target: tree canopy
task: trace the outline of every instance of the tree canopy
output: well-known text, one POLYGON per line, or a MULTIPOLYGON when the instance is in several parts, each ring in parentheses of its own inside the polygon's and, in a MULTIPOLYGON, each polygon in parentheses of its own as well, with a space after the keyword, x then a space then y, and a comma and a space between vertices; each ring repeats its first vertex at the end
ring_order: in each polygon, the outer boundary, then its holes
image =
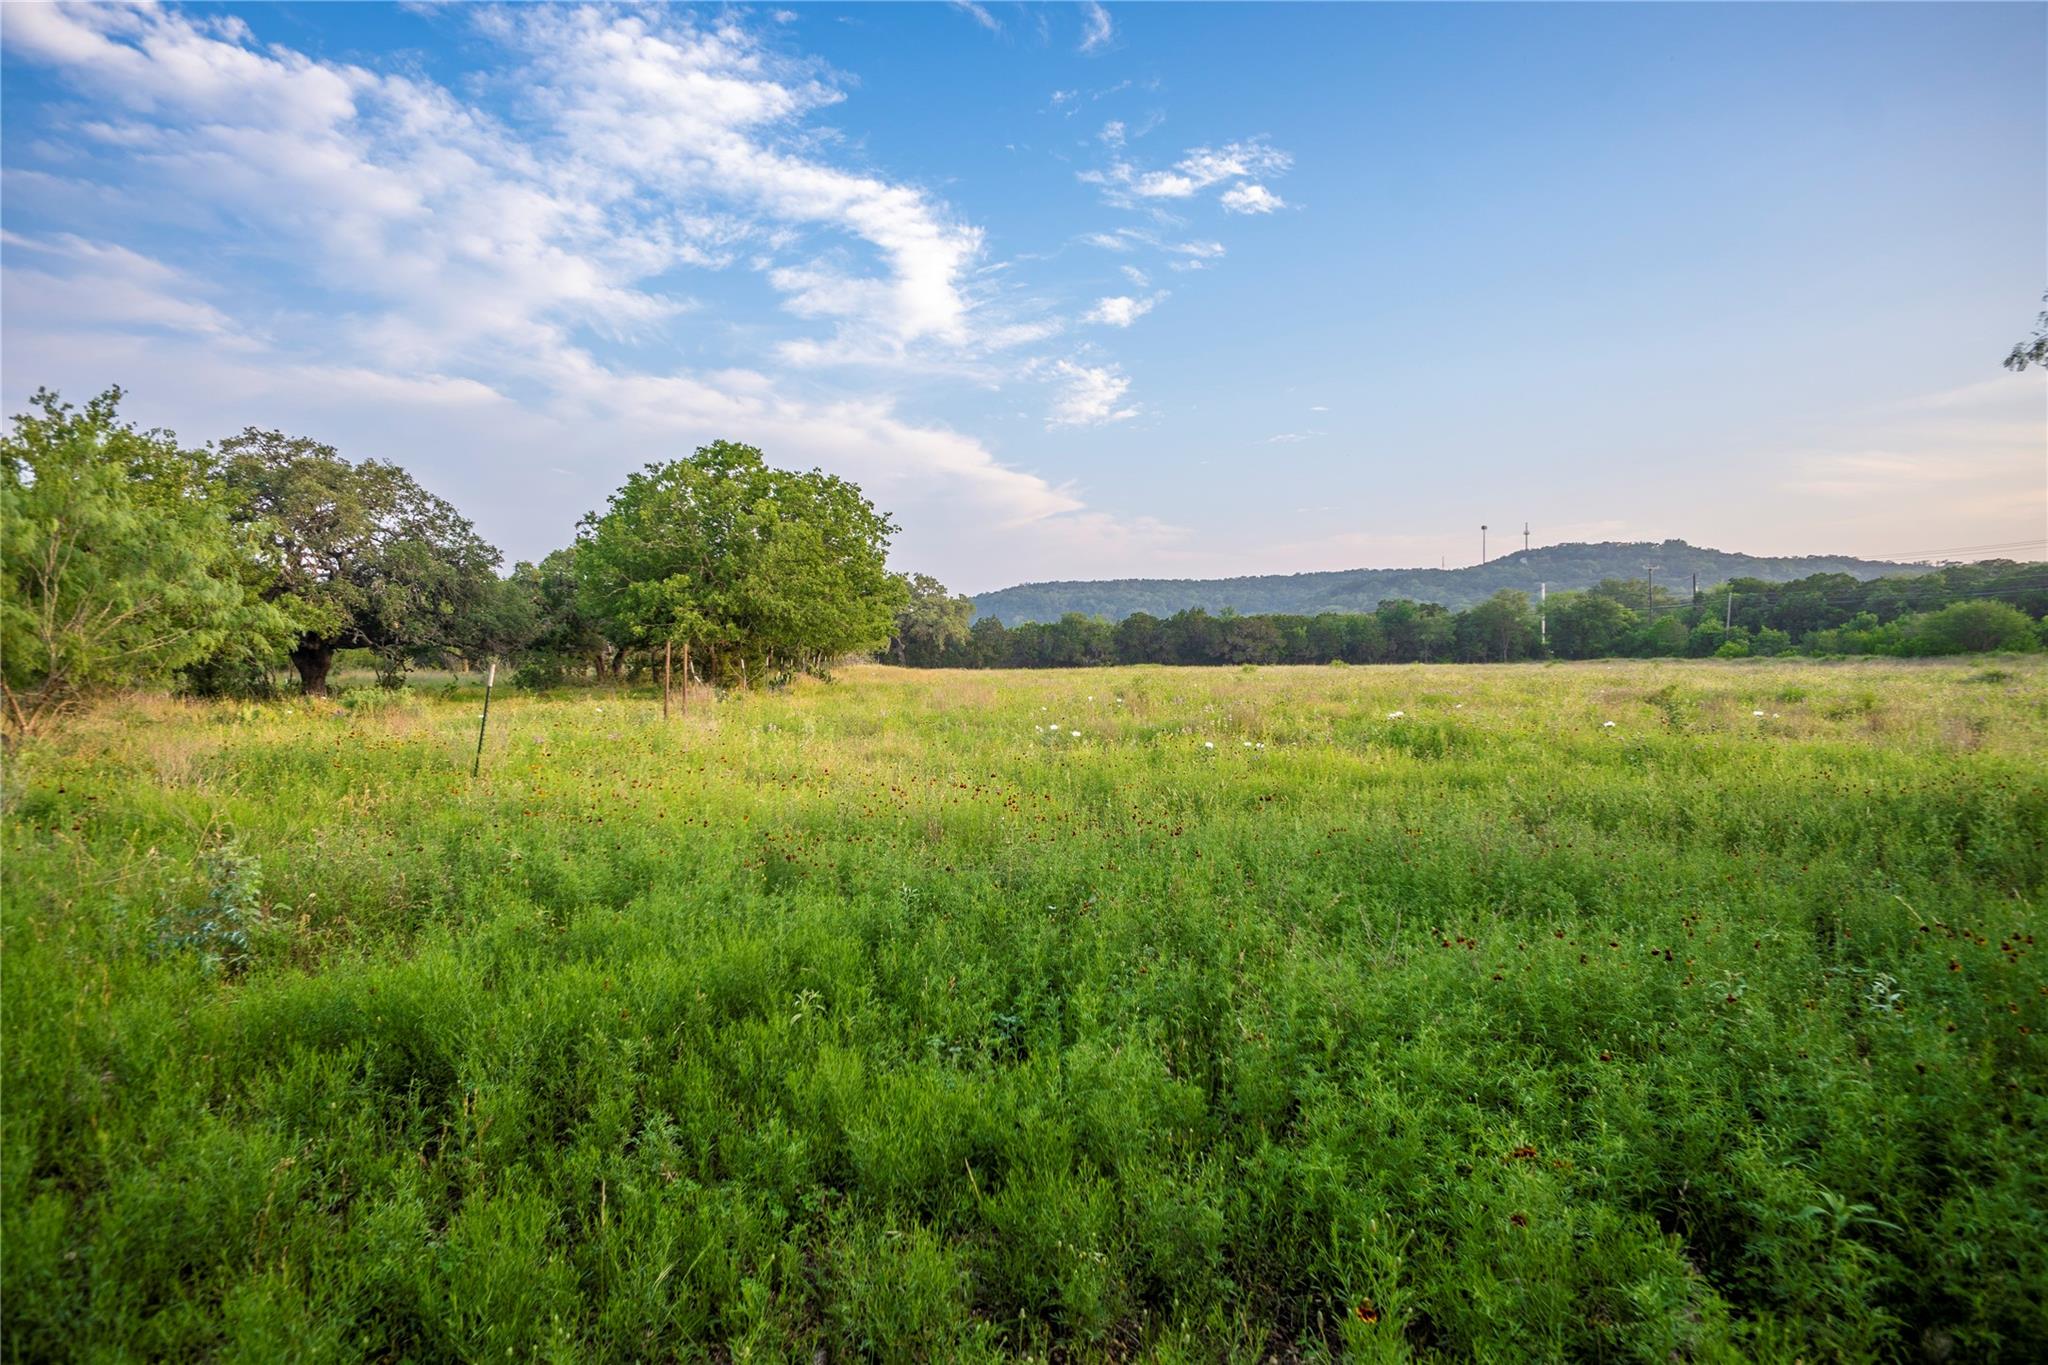
POLYGON ((375 650, 386 674, 400 672, 408 659, 428 650, 476 647, 470 635, 485 618, 500 554, 476 535, 470 522, 394 464, 373 460, 351 463, 326 444, 252 427, 220 443, 223 477, 238 499, 237 515, 256 535, 257 554, 267 574, 265 596, 287 606, 300 626, 289 656, 308 695, 324 695, 334 653, 342 647, 375 650))
POLYGON ((889 651, 898 663, 914 665, 936 664, 948 648, 966 642, 974 609, 972 600, 963 595, 951 595, 941 582, 928 574, 916 573, 903 578, 908 600, 898 612, 889 651))
POLYGON ((97 688, 155 683, 225 648, 275 649, 291 630, 288 614, 253 594, 249 539, 236 528, 233 500, 208 452, 186 448, 167 430, 140 430, 118 415, 123 391, 110 387, 80 410, 45 389, 33 395, 33 412, 16 416, 0 447, 0 646, 8 727, 26 732, 97 688))
POLYGON ((886 566, 887 547, 896 527, 851 483, 818 470, 800 473, 773 468, 756 447, 721 440, 698 449, 692 456, 636 471, 610 499, 606 512, 587 515, 579 531, 575 562, 583 610, 606 622, 622 645, 682 645, 697 650, 697 667, 714 682, 747 682, 796 671, 823 673, 838 656, 884 647, 909 590, 886 566))

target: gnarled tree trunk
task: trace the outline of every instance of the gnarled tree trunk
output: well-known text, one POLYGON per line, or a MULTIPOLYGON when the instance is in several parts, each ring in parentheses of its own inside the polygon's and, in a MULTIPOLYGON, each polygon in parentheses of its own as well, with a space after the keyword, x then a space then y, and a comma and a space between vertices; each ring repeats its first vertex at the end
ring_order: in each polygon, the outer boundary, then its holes
POLYGON ((291 662, 299 675, 304 696, 323 697, 327 695, 327 679, 332 665, 335 647, 332 642, 314 639, 304 639, 290 653, 291 662))

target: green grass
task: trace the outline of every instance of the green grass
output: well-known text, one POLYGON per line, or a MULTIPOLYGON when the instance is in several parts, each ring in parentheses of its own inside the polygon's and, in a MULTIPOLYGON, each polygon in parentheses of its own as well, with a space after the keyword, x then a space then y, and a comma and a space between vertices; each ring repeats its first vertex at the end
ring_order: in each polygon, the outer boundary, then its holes
POLYGON ((1 1291, 7 1359, 486 1360, 1126 1358, 2036 1360, 2048 1349, 2048 982, 2034 943, 2048 866, 2048 664, 1980 661, 932 673, 856 668, 834 684, 692 708, 667 726, 645 693, 496 698, 482 780, 470 782, 476 689, 272 706, 118 703, 10 756, 5 782, 1 1291))

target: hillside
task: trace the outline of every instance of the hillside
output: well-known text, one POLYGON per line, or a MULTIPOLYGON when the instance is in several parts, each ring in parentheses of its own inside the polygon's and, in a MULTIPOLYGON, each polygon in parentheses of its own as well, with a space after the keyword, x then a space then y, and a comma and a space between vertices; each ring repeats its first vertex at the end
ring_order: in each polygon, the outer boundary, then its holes
POLYGON ((1646 564, 1657 564, 1659 584, 1688 585, 1696 572, 1702 589, 1742 576, 1782 582, 1820 573, 1846 573, 1860 578, 1924 572, 1927 566, 1833 556, 1765 557, 1715 550, 1675 540, 1661 543, 1564 543, 1504 554, 1487 563, 1453 570, 1363 569, 1216 579, 1130 579, 1029 583, 975 596, 976 617, 997 617, 1008 626, 1031 621, 1055 621, 1068 611, 1117 620, 1141 611, 1164 617, 1185 608, 1306 614, 1328 611, 1371 611, 1382 600, 1407 598, 1462 610, 1507 587, 1534 593, 1546 581, 1552 591, 1589 587, 1607 578, 1641 579, 1646 564))

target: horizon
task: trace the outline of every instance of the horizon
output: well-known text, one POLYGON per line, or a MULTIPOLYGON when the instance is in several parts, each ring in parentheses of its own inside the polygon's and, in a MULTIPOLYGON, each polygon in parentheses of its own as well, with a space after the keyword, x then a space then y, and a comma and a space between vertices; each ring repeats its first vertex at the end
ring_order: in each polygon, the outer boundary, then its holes
POLYGON ((514 562, 560 548, 631 470, 722 438, 853 479, 902 525, 891 562, 973 595, 1034 583, 1469 567, 1531 523, 1555 545, 1684 541, 1740 554, 1902 561, 1988 547, 2048 550, 2048 376, 2000 370, 2048 289, 2048 7, 1044 6, 959 4, 679 10, 422 6, 7 7, 0 15, 4 398, 11 414, 45 384, 75 403, 119 383, 128 418, 200 441, 271 426, 408 468, 514 562))
POLYGON ((1584 548, 1684 547, 1701 553, 1766 560, 1795 560, 1846 561, 1900 568, 1925 568, 1931 571, 1945 566, 2006 561, 2027 563, 2048 561, 2039 539, 1989 547, 1948 547, 1961 552, 1949 558, 1937 558, 1934 551, 1916 558, 1884 558, 1818 551, 1770 555, 1706 545, 1679 537, 1659 540, 1558 541, 1532 544, 1492 554, 1487 559, 1449 565, 1342 566, 1272 573, 1255 571, 1242 574, 1195 578, 1160 575, 1124 576, 1114 579, 1033 580, 968 594, 974 597, 992 596, 1016 588, 1138 580, 1206 582, 1361 573, 1457 573, 1487 567, 1551 549, 1584 548))

